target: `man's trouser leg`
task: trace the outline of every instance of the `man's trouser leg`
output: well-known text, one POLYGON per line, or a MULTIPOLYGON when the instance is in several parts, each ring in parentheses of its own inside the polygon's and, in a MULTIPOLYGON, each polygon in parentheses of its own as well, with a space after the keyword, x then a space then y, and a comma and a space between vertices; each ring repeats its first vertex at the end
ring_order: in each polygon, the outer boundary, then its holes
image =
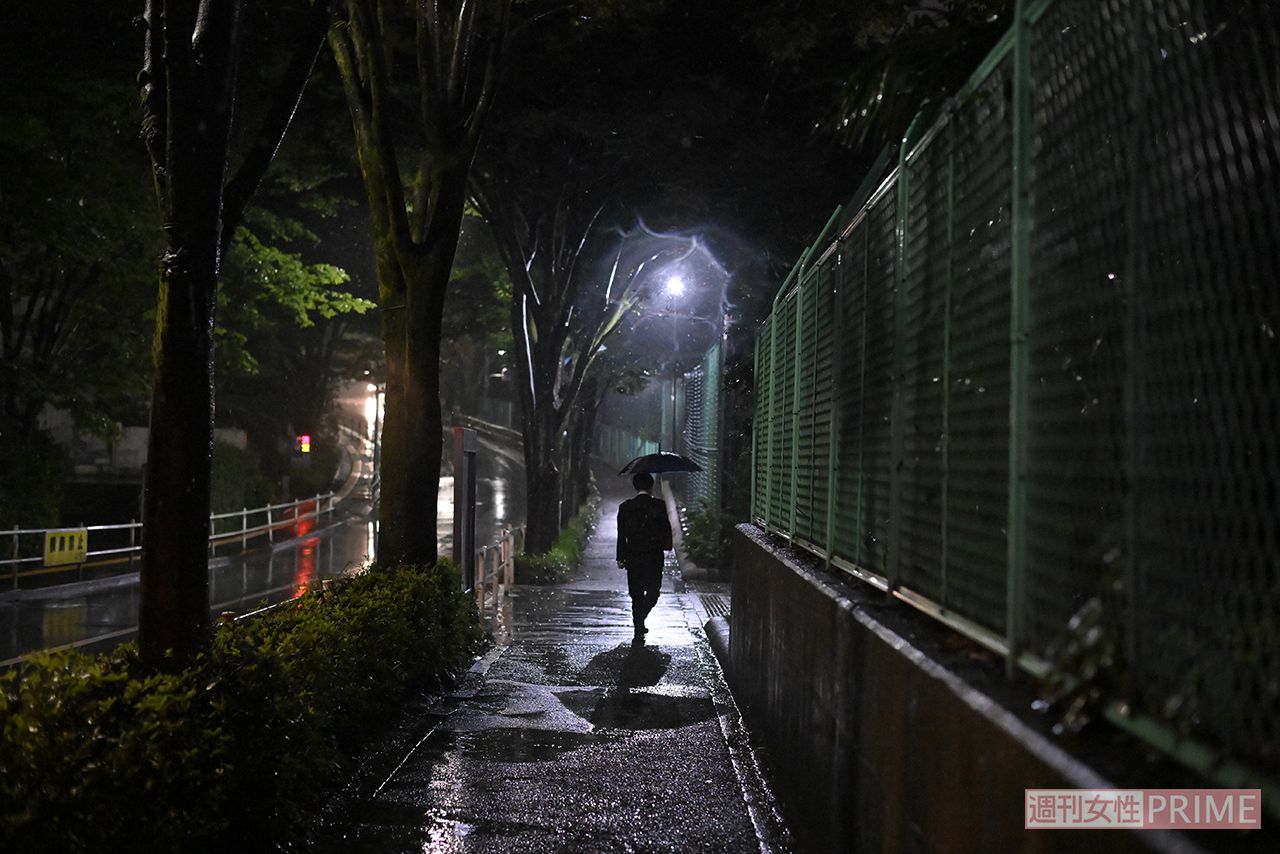
POLYGON ((629 568, 628 575, 629 592, 633 603, 633 624, 637 631, 642 630, 646 618, 658 600, 662 571, 662 565, 660 561, 650 565, 649 563, 629 568))

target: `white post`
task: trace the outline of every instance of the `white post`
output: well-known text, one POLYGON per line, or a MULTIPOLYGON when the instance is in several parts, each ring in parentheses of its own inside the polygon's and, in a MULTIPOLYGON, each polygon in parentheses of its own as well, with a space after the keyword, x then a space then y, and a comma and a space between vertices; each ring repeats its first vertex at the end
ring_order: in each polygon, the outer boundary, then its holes
POLYGON ((242 551, 247 550, 247 508, 242 507, 242 551))
POLYGON ((128 553, 129 557, 129 568, 131 572, 134 559, 134 553, 137 547, 136 543, 137 523, 136 519, 131 519, 129 528, 130 540, 130 548, 128 553))
POLYGON ((269 544, 274 542, 274 529, 272 507, 270 503, 266 506, 267 524, 267 529, 269 544))

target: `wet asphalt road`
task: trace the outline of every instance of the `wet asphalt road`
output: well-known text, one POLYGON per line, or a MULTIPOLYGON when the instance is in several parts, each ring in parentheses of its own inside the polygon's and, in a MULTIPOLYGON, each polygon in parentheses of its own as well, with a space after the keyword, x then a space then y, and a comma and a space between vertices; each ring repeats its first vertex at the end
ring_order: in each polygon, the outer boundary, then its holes
MULTIPOLYGON (((213 555, 209 565, 210 609, 214 615, 227 611, 244 613, 301 595, 323 579, 356 572, 367 564, 374 551, 374 532, 369 509, 368 486, 372 474, 371 443, 353 455, 353 488, 349 497, 342 501, 331 518, 305 518, 276 533, 274 545, 261 540, 246 551, 213 555)), ((72 646, 91 651, 104 651, 135 637, 139 605, 138 574, 136 570, 119 576, 36 589, 0 591, 0 666, 34 650, 72 646)), ((477 539, 482 545, 497 540, 503 528, 524 523, 525 513, 521 451, 481 436, 477 478, 477 539)), ((442 473, 437 511, 437 532, 441 553, 448 554, 452 544, 453 476, 447 467, 442 473)))
POLYGON ((417 736, 384 764, 393 771, 331 817, 314 849, 329 852, 761 851, 762 845, 748 802, 762 803, 735 756, 749 750, 706 638, 694 595, 672 592, 679 580, 669 567, 660 601, 648 620, 651 631, 644 646, 634 646, 624 573, 613 562, 617 497, 606 501, 581 574, 569 583, 553 587, 517 587, 504 617, 509 638, 474 667, 457 691, 416 713, 417 736))

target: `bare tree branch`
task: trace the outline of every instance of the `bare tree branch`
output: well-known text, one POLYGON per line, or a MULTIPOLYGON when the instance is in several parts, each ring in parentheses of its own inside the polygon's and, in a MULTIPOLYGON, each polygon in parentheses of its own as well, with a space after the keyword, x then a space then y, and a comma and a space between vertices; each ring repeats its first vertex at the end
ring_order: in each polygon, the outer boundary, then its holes
POLYGON ((224 222, 221 252, 225 254, 250 198, 260 185, 291 124, 311 75, 331 22, 331 0, 314 0, 294 53, 279 84, 274 100, 253 143, 235 175, 228 183, 224 192, 224 222))

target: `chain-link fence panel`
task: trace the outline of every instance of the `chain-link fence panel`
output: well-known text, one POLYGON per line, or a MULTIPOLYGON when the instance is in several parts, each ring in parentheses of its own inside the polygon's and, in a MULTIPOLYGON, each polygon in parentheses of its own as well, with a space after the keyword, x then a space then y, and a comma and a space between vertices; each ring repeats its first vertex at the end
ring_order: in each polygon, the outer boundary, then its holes
POLYGON ((795 421, 793 427, 795 434, 793 477, 792 523, 788 526, 798 538, 814 543, 815 501, 815 436, 813 416, 817 385, 818 303, 818 273, 816 269, 804 278, 797 295, 798 321, 796 344, 797 361, 796 366, 795 421))
POLYGON ((949 303, 950 221, 950 136, 944 124, 906 157, 899 177, 900 223, 903 237, 902 264, 898 297, 899 356, 896 383, 900 400, 901 457, 896 473, 902 482, 900 487, 897 576, 905 585, 941 603, 945 590, 945 558, 942 546, 945 467, 946 339, 949 303))
POLYGON ((794 394, 795 384, 795 328, 797 308, 797 292, 793 291, 783 299, 771 330, 773 373, 771 381, 772 419, 769 496, 767 522, 781 530, 787 530, 791 519, 793 453, 794 394))
POLYGON ((860 416, 865 378, 867 330, 868 226, 866 212, 860 212, 838 244, 838 319, 833 350, 837 381, 834 397, 837 425, 836 465, 833 474, 837 481, 834 496, 836 502, 833 553, 845 563, 856 566, 865 566, 863 517, 861 512, 864 477, 864 422, 860 416))
POLYGON ((684 453, 701 467, 701 471, 693 472, 687 476, 684 493, 687 507, 697 510, 719 508, 719 451, 718 446, 720 426, 719 406, 720 386, 720 346, 717 342, 707 353, 699 366, 684 376, 682 384, 685 390, 684 453))
POLYGON ((868 211, 868 256, 866 294, 866 334, 862 400, 858 415, 862 421, 863 475, 860 527, 862 538, 859 565, 877 575, 888 575, 888 543, 891 524, 891 502, 894 463, 891 454, 893 445, 892 424, 894 389, 894 334, 897 255, 896 199, 893 193, 885 193, 868 211))
POLYGON ((1040 0, 1019 5, 1019 22, 932 126, 909 142, 898 171, 850 216, 842 234, 807 251, 814 264, 777 306, 759 353, 760 405, 768 398, 768 477, 755 483, 766 492, 770 523, 846 567, 874 575, 994 648, 1124 706, 1171 740, 1188 736, 1273 777, 1280 771, 1280 232, 1280 17, 1265 0, 1040 0), (835 502, 833 531, 824 528, 828 494, 835 502))
POLYGON ((945 605, 996 632, 1004 634, 1006 611, 1010 372, 1010 318, 1012 165, 1011 110, 1012 52, 1003 49, 989 74, 958 98, 951 118, 952 152, 953 240, 947 419, 947 531, 945 605))
POLYGON ((753 422, 753 476, 752 513, 755 520, 762 520, 766 518, 770 467, 769 453, 771 418, 769 399, 771 391, 772 367, 770 362, 769 325, 767 321, 761 328, 756 340, 756 352, 754 364, 755 392, 755 406, 753 422))
POLYGON ((1235 755, 1253 755, 1271 774, 1280 774, 1280 405, 1280 285, 1280 8, 1260 22, 1255 13, 1267 4, 1177 1, 1139 6, 1129 32, 1132 53, 1128 152, 1127 269, 1120 271, 1129 301, 1128 390, 1131 429, 1126 476, 1132 485, 1131 649, 1127 656, 1138 703, 1184 730, 1207 736, 1235 755))

